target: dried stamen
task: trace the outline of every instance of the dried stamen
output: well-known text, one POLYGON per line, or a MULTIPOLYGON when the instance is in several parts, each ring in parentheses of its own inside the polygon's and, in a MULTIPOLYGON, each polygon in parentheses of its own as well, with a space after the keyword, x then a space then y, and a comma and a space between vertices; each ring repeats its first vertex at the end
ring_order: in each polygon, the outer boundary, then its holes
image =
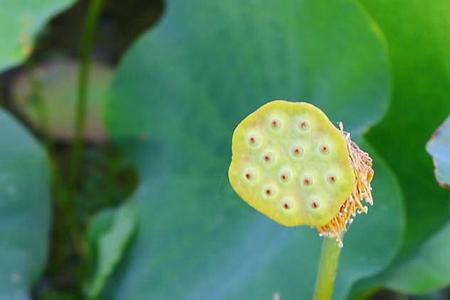
MULTIPOLYGON (((339 213, 327 224, 318 228, 319 234, 325 236, 336 239, 341 247, 343 246, 342 238, 347 229, 347 225, 352 223, 355 215, 361 213, 367 213, 368 207, 363 205, 363 201, 373 206, 373 201, 371 191, 372 189, 370 184, 373 177, 374 172, 372 168, 372 160, 368 154, 360 149, 350 138, 350 134, 344 131, 342 123, 338 124, 341 132, 347 143, 347 147, 355 176, 355 186, 352 193, 340 208, 339 213)), ((328 180, 332 181, 331 176, 328 180)))

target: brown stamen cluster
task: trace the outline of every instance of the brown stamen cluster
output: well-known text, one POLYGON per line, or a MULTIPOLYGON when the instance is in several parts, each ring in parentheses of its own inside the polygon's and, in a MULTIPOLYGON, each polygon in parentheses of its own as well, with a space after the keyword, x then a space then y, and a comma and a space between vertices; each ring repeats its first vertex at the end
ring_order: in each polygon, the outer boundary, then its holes
POLYGON ((373 201, 371 191, 372 189, 370 184, 372 180, 374 172, 372 168, 372 160, 368 154, 360 149, 350 138, 350 134, 344 131, 342 123, 340 123, 339 126, 341 132, 346 139, 348 151, 355 176, 355 186, 353 192, 343 204, 340 209, 337 215, 327 224, 318 228, 319 233, 321 236, 325 236, 336 239, 340 247, 344 246, 342 240, 344 234, 347 230, 347 226, 351 224, 356 214, 367 213, 368 207, 363 204, 367 203, 373 206, 373 201))

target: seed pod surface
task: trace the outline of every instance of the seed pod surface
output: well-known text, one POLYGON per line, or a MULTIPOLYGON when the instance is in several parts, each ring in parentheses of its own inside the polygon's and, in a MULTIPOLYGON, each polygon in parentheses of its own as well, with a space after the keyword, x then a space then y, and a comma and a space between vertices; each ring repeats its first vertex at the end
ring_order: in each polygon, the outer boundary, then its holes
POLYGON ((297 103, 280 100, 275 100, 264 105, 244 119, 235 129, 232 140, 232 160, 229 170, 229 179, 233 188, 240 197, 255 209, 281 224, 287 226, 307 225, 319 228, 327 224, 338 214, 341 207, 354 191, 355 183, 355 174, 350 157, 345 134, 335 127, 321 110, 308 103, 297 103))

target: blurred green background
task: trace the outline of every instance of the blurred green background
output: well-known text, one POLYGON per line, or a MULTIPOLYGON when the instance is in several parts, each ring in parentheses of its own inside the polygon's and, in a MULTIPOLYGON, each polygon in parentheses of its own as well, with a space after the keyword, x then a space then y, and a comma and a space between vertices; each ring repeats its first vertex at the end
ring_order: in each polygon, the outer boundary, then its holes
POLYGON ((322 109, 336 125, 341 120, 354 139, 373 157, 375 172, 373 191, 375 203, 367 215, 357 218, 346 235, 336 282, 334 299, 450 299, 450 181, 450 124, 443 124, 450 114, 450 0, 226 0, 129 0, 0 0, 0 247, 0 299, 68 300, 73 299, 224 299, 312 299, 321 239, 312 228, 283 228, 246 206, 232 191, 227 178, 232 131, 239 121, 264 103, 274 99, 311 102, 322 109))

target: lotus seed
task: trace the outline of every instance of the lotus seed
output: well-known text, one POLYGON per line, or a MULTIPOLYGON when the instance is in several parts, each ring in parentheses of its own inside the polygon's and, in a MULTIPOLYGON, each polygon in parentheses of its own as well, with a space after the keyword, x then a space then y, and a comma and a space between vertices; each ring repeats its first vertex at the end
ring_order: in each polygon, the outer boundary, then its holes
POLYGON ((330 183, 335 183, 337 179, 335 178, 337 177, 333 175, 328 178, 330 183))
POLYGON ((263 195, 267 198, 265 199, 274 197, 277 191, 276 187, 273 185, 267 185, 263 190, 263 195))
POLYGON ((259 136, 255 133, 249 133, 247 141, 248 141, 248 145, 253 148, 258 148, 261 144, 261 140, 259 136))
POLYGON ((256 172, 254 168, 250 167, 246 168, 245 168, 243 172, 243 177, 246 182, 254 182, 256 179, 256 172))
POLYGON ((280 173, 280 180, 284 183, 289 182, 292 176, 292 172, 288 169, 287 168, 283 169, 280 173))
POLYGON ((320 152, 323 154, 328 154, 329 152, 329 147, 326 145, 322 145, 320 148, 320 152))
POLYGON ((292 210, 293 206, 293 202, 291 197, 286 197, 288 198, 284 198, 281 202, 281 208, 284 210, 282 211, 287 211, 292 210))
POLYGON ((313 180, 311 180, 313 179, 309 177, 305 177, 303 180, 303 184, 304 186, 308 186, 312 185, 313 180))
POLYGON ((268 118, 268 122, 270 129, 274 132, 278 132, 283 128, 284 120, 282 119, 285 119, 277 114, 275 115, 273 115, 268 118))
POLYGON ((267 151, 263 156, 263 161, 267 164, 273 164, 275 162, 276 158, 275 153, 272 151, 267 151))
POLYGON ((303 153, 304 151, 302 147, 298 146, 295 146, 293 147, 291 152, 294 157, 300 157, 303 153))
POLYGON ((299 124, 299 128, 303 130, 305 130, 309 128, 309 124, 305 121, 301 121, 299 124))

